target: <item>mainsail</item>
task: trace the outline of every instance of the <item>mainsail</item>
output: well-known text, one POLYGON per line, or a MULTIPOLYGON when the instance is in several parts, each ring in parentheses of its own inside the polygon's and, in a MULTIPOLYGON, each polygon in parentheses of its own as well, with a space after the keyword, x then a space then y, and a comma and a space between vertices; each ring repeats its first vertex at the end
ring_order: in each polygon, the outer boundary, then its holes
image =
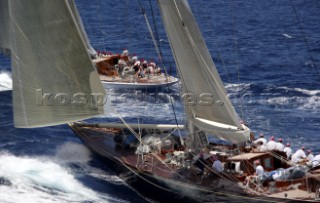
MULTIPOLYGON (((84 37, 74 14, 74 10, 73 3, 67 0, 44 1, 40 0, 10 0, 8 4, 10 18, 10 44, 12 64, 13 89, 14 122, 16 127, 38 127, 59 124, 91 117, 103 113, 102 103, 105 95, 105 91, 102 86, 88 54, 84 37)), ((1 1, 1 11, 4 9, 5 1, 1 1)))
POLYGON ((182 81, 183 92, 185 107, 189 121, 194 125, 201 130, 212 133, 219 138, 228 140, 236 143, 248 140, 249 134, 249 129, 242 124, 230 101, 227 96, 225 89, 201 34, 188 3, 186 0, 158 0, 160 8, 161 14, 170 43, 178 70, 182 81))

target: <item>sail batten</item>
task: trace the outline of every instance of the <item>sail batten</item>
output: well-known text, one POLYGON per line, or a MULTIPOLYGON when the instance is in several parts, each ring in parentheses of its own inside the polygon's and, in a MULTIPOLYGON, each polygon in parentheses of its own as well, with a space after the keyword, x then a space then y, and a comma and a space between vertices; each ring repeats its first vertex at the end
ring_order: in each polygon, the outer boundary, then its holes
MULTIPOLYGON (((241 133, 243 128, 239 118, 232 105, 227 95, 221 79, 211 57, 188 3, 186 0, 158 0, 160 8, 161 15, 175 60, 178 71, 182 81, 182 86, 184 99, 185 109, 188 118, 193 123, 199 123, 198 117, 211 122, 205 122, 207 131, 219 134, 220 130, 213 124, 219 123, 231 126, 235 126, 238 130, 240 138, 237 140, 243 140, 247 139, 247 133, 241 133), (211 130, 207 129, 209 124, 212 124, 211 130)), ((228 140, 228 135, 223 136, 228 140)), ((223 128, 219 129, 223 132, 223 128)))
POLYGON ((25 128, 55 125, 88 118, 104 113, 103 110, 105 91, 94 68, 87 50, 85 35, 82 34, 80 23, 75 15, 76 11, 73 2, 70 6, 70 1, 14 0, 9 0, 9 6, 10 20, 11 50, 13 85, 13 93, 14 123, 16 127, 21 127, 25 128))

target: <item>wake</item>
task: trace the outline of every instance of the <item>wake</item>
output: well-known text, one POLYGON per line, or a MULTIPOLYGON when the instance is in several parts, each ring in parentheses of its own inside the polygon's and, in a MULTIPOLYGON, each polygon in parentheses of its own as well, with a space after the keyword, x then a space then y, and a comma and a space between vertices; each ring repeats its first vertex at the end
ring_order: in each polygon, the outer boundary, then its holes
POLYGON ((85 163, 91 160, 91 153, 82 145, 74 143, 66 143, 57 149, 56 157, 40 157, 16 156, 12 154, 4 152, 0 152, 0 189, 1 193, 0 198, 0 202, 29 202, 42 203, 65 202, 124 202, 104 194, 100 194, 86 186, 76 178, 82 173, 75 169, 68 167, 66 163, 76 163, 80 164, 80 167, 87 167, 87 171, 91 171, 85 163))

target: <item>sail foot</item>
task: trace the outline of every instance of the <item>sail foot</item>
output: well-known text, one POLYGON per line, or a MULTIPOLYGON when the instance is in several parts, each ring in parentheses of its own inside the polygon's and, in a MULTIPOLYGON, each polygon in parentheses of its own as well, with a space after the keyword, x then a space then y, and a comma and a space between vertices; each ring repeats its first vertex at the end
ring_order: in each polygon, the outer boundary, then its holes
POLYGON ((236 126, 229 125, 200 118, 197 117, 193 119, 193 124, 199 129, 208 133, 211 133, 218 138, 221 139, 229 141, 233 143, 239 143, 248 141, 250 136, 250 129, 244 125, 240 125, 243 127, 240 129, 236 126))

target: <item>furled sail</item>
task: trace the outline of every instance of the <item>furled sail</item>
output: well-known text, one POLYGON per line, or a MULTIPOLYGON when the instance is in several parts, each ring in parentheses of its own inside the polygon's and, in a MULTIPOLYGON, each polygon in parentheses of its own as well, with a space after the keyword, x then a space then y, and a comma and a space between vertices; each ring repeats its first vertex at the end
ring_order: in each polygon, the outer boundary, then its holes
POLYGON ((10 0, 0 0, 0 52, 11 49, 10 48, 10 36, 9 19, 9 12, 8 1, 10 0))
POLYGON ((91 117, 103 113, 103 103, 105 92, 91 61, 86 49, 85 40, 82 35, 77 22, 73 14, 72 6, 68 0, 42 1, 44 0, 10 0, 9 5, 11 37, 11 49, 13 84, 13 94, 14 122, 16 127, 39 127, 59 124, 91 117))
POLYGON ((242 124, 230 101, 227 96, 225 89, 208 50, 188 3, 186 0, 158 0, 162 17, 176 63, 182 82, 184 103, 188 118, 193 124, 201 130, 212 133, 217 136, 223 139, 229 140, 233 142, 242 142, 248 140, 249 134, 249 129, 242 124))

